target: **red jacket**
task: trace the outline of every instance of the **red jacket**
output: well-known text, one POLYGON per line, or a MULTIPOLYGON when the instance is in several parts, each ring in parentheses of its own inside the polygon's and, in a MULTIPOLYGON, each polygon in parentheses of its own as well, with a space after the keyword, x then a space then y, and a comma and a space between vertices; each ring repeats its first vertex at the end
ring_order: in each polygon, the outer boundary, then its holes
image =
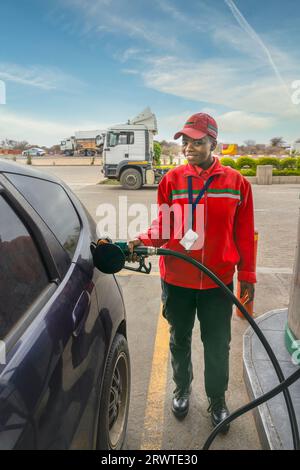
MULTIPOLYGON (((180 166, 171 170, 164 176, 159 185, 157 198, 158 208, 158 218, 152 222, 151 226, 146 233, 141 234, 137 237, 147 246, 163 247, 184 253, 202 263, 212 271, 227 285, 232 281, 236 266, 238 271, 238 280, 256 283, 256 278, 254 262, 254 217, 252 192, 250 183, 238 172, 230 167, 222 166, 217 157, 214 157, 214 163, 207 171, 189 164, 180 166), (188 175, 193 176, 193 192, 197 195, 204 185, 209 176, 215 175, 212 182, 200 202, 195 212, 193 229, 196 231, 197 217, 204 217, 204 242, 199 244, 200 248, 187 251, 179 242, 182 237, 178 238, 178 227, 182 229, 182 235, 187 231, 187 216, 183 206, 188 204, 188 175), (166 237, 163 231, 163 223, 168 220, 170 234, 166 237), (166 211, 172 209, 170 218, 166 219, 166 211), (174 212, 180 215, 181 219, 178 225, 178 215, 175 220, 174 212)), ((206 274, 201 272, 195 267, 171 256, 161 256, 159 263, 161 276, 167 283, 189 288, 206 289, 218 287, 206 274)))

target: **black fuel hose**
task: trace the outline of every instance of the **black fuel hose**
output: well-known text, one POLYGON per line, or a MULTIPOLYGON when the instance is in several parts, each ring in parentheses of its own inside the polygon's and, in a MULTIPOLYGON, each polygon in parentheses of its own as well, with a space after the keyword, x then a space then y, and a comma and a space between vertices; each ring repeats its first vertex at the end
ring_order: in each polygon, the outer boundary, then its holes
POLYGON ((202 450, 207 450, 219 432, 230 422, 248 411, 283 391, 292 431, 293 445, 295 450, 300 450, 300 446, 299 431, 296 416, 291 397, 289 392, 288 387, 300 377, 300 370, 295 372, 286 381, 279 363, 268 341, 254 320, 242 304, 226 285, 211 271, 205 266, 196 260, 182 253, 170 249, 139 246, 134 248, 134 252, 141 255, 152 255, 173 256, 183 260, 193 265, 203 272, 214 281, 233 302, 238 308, 250 324, 263 345, 270 359, 280 382, 280 384, 269 392, 234 412, 217 426, 210 435, 204 445, 202 450))
POLYGON ((280 393, 285 389, 290 386, 300 378, 300 367, 299 369, 282 382, 268 392, 250 402, 229 415, 229 416, 216 426, 211 434, 210 434, 202 448, 202 450, 208 450, 213 441, 217 435, 223 428, 225 426, 243 414, 264 403, 280 393))

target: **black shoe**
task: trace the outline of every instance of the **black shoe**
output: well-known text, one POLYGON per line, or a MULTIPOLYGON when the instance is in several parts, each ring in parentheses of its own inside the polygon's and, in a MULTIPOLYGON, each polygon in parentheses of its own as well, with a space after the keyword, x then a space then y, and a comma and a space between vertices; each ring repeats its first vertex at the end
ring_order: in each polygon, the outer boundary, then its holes
POLYGON ((189 410, 189 398, 191 390, 190 389, 188 390, 181 391, 179 390, 175 390, 172 402, 172 411, 177 418, 179 419, 183 419, 187 414, 189 410))
MULTIPOLYGON (((225 401, 225 397, 223 395, 222 397, 216 398, 210 398, 209 400, 210 404, 208 409, 207 411, 211 413, 211 420, 214 427, 215 427, 222 421, 227 418, 230 414, 225 401)), ((220 432, 220 433, 225 434, 229 431, 230 425, 231 424, 227 424, 220 432)))

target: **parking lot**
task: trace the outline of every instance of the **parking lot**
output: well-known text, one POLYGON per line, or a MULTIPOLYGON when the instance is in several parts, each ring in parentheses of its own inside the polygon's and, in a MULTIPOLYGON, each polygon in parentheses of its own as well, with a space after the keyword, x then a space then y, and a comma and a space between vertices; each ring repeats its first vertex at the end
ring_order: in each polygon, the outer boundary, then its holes
MULTIPOLYGON (((208 404, 205 396, 203 380, 203 351, 200 342, 199 325, 195 324, 193 346, 194 381, 189 414, 183 422, 177 422, 170 409, 172 393, 174 387, 168 350, 168 326, 160 314, 160 280, 158 270, 158 260, 154 260, 151 274, 147 275, 123 271, 117 276, 123 288, 128 320, 128 338, 131 356, 132 381, 130 409, 126 444, 127 449, 200 449, 211 430, 210 417, 207 411, 208 404)), ((255 226, 259 233, 257 268, 258 279, 254 309, 256 315, 260 315, 274 308, 282 308, 288 305, 289 293, 296 242, 297 224, 299 212, 299 185, 284 185, 259 186, 253 185, 255 208, 255 226)), ((118 209, 120 196, 126 196, 128 207, 134 203, 141 203, 148 207, 156 202, 156 187, 146 187, 138 191, 126 191, 118 186, 97 185, 103 178, 99 167, 46 167, 41 170, 58 176, 68 184, 85 205, 97 223, 100 219, 96 209, 102 204, 112 204, 118 209)), ((229 408, 233 410, 249 402, 243 380, 242 337, 247 326, 246 322, 234 315, 232 325, 230 384, 227 396, 229 408)), ((220 449, 261 449, 252 414, 247 414, 235 421, 228 435, 216 438, 213 448, 220 449)))

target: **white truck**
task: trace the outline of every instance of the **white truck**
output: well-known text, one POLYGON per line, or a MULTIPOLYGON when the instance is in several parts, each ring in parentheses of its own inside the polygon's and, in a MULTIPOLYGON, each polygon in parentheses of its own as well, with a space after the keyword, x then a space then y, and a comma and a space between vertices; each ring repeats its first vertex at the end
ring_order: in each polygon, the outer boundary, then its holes
POLYGON ((101 130, 92 130, 90 131, 76 131, 74 136, 72 136, 61 141, 61 145, 60 146, 61 152, 68 156, 79 155, 89 156, 93 156, 97 154, 102 154, 104 139, 105 131, 101 130))
POLYGON ((292 145, 290 151, 291 155, 296 154, 300 154, 300 139, 297 139, 292 145))
POLYGON ((157 132, 157 122, 155 114, 152 113, 149 107, 125 124, 116 125, 107 129, 105 139, 103 153, 103 172, 105 177, 109 179, 118 179, 124 188, 133 190, 140 189, 145 184, 155 184, 161 177, 161 173, 153 168, 153 137, 157 132))
POLYGON ((71 156, 74 155, 76 144, 75 140, 75 136, 71 136, 71 137, 63 139, 60 143, 60 149, 63 154, 67 156, 71 156))

